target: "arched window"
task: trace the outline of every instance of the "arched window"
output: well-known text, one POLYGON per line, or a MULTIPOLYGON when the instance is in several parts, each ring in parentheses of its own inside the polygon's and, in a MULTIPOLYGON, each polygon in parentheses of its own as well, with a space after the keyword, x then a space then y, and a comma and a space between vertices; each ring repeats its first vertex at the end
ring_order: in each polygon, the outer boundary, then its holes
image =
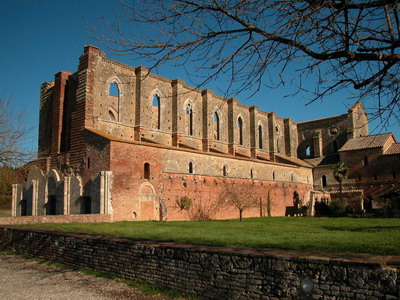
POLYGON ((190 104, 188 104, 186 108, 186 112, 187 124, 187 134, 189 135, 193 135, 193 112, 190 104))
POLYGON ((258 131, 259 145, 259 149, 263 149, 263 140, 262 127, 260 124, 258 127, 258 131))
POLYGON ((113 121, 119 121, 119 94, 120 96, 118 84, 115 82, 111 82, 109 88, 108 107, 109 119, 113 121))
POLYGON ((311 157, 311 149, 310 145, 307 145, 305 149, 305 155, 307 158, 311 157))
POLYGON ((294 174, 292 172, 291 177, 291 182, 294 182, 294 174))
POLYGON ((336 140, 334 140, 333 143, 333 152, 336 153, 338 152, 338 145, 336 140))
POLYGON ((327 185, 327 179, 325 175, 323 175, 321 180, 322 182, 322 187, 326 187, 327 185))
POLYGON ((241 117, 239 117, 237 121, 238 130, 239 138, 239 145, 243 145, 243 122, 241 117))
POLYGON ((160 99, 158 95, 154 95, 153 97, 152 104, 152 112, 153 122, 152 127, 155 129, 160 129, 160 124, 161 124, 160 120, 161 116, 161 112, 160 99))
POLYGON ((213 118, 213 123, 214 139, 216 140, 220 140, 220 120, 219 116, 217 112, 215 112, 213 118))
POLYGON ((251 168, 250 173, 250 178, 253 179, 254 177, 254 170, 255 169, 251 168))
POLYGON ((227 176, 227 168, 224 164, 223 169, 223 176, 227 176))
POLYGON ((149 163, 145 163, 144 166, 144 179, 150 180, 150 165, 149 163))
POLYGON ((275 126, 276 140, 276 150, 279 154, 280 152, 280 129, 278 125, 275 126))
POLYGON ((188 169, 189 173, 192 174, 193 172, 193 163, 191 162, 189 162, 188 169))
POLYGON ((119 91, 118 84, 116 82, 112 82, 109 87, 109 95, 115 97, 119 97, 119 91))
POLYGON ((118 121, 116 119, 116 115, 114 113, 111 109, 110 107, 109 112, 109 117, 111 121, 118 121))
POLYGON ((275 180, 276 179, 276 175, 274 170, 272 174, 272 179, 275 180))

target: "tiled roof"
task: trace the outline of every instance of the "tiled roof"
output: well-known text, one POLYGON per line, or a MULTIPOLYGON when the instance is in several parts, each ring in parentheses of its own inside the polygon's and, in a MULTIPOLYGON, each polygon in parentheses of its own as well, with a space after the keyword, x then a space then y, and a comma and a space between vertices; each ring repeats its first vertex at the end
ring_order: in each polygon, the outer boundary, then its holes
POLYGON ((385 143, 392 134, 390 133, 386 133, 384 134, 372 135, 361 137, 354 138, 349 140, 345 144, 339 151, 348 151, 366 149, 375 148, 379 148, 383 147, 385 143))
POLYGON ((296 157, 292 157, 282 156, 278 154, 275 154, 275 161, 281 163, 290 164, 298 166, 308 167, 312 167, 312 165, 311 164, 296 157))
POLYGON ((314 166, 320 166, 318 167, 326 166, 330 166, 335 164, 339 162, 340 160, 339 155, 337 154, 334 154, 330 155, 324 156, 317 158, 305 159, 305 161, 306 161, 314 166))
POLYGON ((388 148, 384 154, 385 155, 391 155, 400 154, 400 145, 399 143, 395 143, 393 144, 388 148))

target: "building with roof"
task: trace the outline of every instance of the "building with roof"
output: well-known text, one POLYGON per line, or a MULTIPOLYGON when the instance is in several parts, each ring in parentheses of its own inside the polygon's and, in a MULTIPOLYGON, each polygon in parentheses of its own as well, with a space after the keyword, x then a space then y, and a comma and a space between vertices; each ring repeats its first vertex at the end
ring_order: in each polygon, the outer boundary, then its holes
MULTIPOLYGON (((399 163, 399 147, 392 135, 368 136, 368 120, 362 104, 356 102, 345 115, 296 124, 292 119, 279 117, 274 112, 262 112, 258 107, 241 105, 236 98, 224 98, 207 89, 201 90, 189 86, 179 79, 169 79, 150 73, 143 67, 132 67, 109 59, 96 47, 86 46, 79 60, 78 72, 58 72, 54 80, 41 85, 38 159, 34 161, 25 181, 13 186, 13 216, 45 217, 49 215, 78 216, 96 215, 109 216, 108 220, 181 220, 215 218, 221 219, 239 217, 236 206, 221 201, 221 195, 228 190, 247 194, 253 203, 245 212, 245 216, 281 216, 305 206, 311 207, 316 198, 327 198, 338 189, 332 175, 332 165, 342 159, 351 167, 351 175, 346 183, 347 189, 364 189, 375 171, 374 183, 398 185, 399 163), (369 166, 360 165, 357 160, 361 155, 367 157, 369 166), (190 207, 184 207, 180 201, 184 197, 190 199, 190 207), (379 161, 389 165, 385 168, 373 168, 379 161)), ((362 198, 376 194, 361 193, 362 198)))

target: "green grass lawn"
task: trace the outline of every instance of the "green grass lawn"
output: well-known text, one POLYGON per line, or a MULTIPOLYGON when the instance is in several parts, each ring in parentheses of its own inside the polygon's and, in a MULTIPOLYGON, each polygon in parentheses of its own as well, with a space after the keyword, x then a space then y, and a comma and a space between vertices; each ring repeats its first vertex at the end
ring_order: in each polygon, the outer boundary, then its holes
POLYGON ((26 226, 46 229, 99 234, 133 238, 154 239, 158 240, 221 245, 244 246, 259 248, 271 248, 329 252, 365 253, 385 255, 400 255, 400 219, 339 218, 292 218, 278 217, 276 218, 254 218, 246 219, 242 222, 235 220, 205 221, 197 222, 126 222, 104 223, 40 224, 26 226))
POLYGON ((7 217, 11 216, 11 210, 4 209, 0 209, 0 217, 7 217))

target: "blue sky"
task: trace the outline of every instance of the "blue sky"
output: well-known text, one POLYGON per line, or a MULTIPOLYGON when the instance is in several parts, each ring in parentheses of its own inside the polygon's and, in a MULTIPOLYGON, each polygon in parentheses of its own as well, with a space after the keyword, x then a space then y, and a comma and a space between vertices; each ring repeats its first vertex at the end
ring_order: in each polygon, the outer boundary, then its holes
MULTIPOLYGON (((11 100, 14 111, 26 110, 28 114, 26 124, 35 127, 33 137, 29 142, 32 150, 37 150, 37 126, 38 122, 40 85, 44 82, 54 80, 54 74, 60 71, 68 71, 73 72, 77 71, 78 59, 83 51, 83 46, 89 44, 102 47, 91 35, 87 24, 100 29, 104 27, 103 17, 114 21, 121 12, 118 0, 0 0, 0 37, 2 42, 0 49, 0 98, 11 100)), ((290 97, 284 97, 292 90, 289 84, 285 86, 274 90, 265 88, 249 99, 245 93, 237 97, 241 103, 248 105, 258 105, 262 111, 274 111, 281 117, 289 117, 298 122, 343 114, 356 101, 347 99, 351 94, 344 91, 320 102, 306 106, 308 96, 300 94, 290 97)), ((178 78, 188 81, 182 69, 171 69, 167 67, 163 67, 158 70, 159 75, 171 78, 178 78)), ((146 65, 146 63, 131 56, 107 56, 111 58, 133 66, 146 65)), ((394 132, 396 138, 400 139, 400 129, 398 125, 384 130, 394 132)), ((379 133, 378 122, 370 124, 370 134, 379 133)), ((207 88, 217 91, 219 82, 208 84, 207 88)))

